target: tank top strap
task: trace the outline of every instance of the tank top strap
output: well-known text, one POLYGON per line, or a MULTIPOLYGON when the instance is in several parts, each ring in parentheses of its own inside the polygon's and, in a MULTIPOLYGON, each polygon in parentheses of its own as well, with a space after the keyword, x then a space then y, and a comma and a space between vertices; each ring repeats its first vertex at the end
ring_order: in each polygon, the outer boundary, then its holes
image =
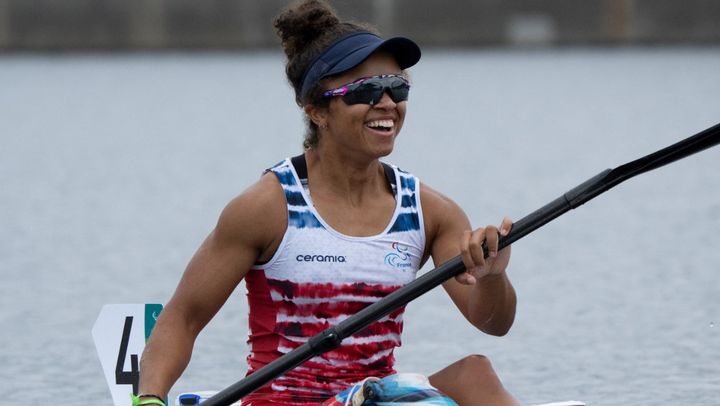
POLYGON ((292 164, 290 159, 286 159, 267 170, 274 173, 278 179, 284 192, 287 204, 288 212, 288 226, 294 228, 324 228, 322 224, 315 215, 309 203, 303 194, 303 187, 301 181, 292 164))
POLYGON ((393 225, 388 232, 389 234, 403 232, 423 231, 423 223, 422 214, 419 202, 419 183, 416 177, 410 173, 395 167, 399 180, 398 190, 397 195, 400 200, 400 210, 393 225))
MULTIPOLYGON (((291 163, 294 168, 303 187, 307 187, 307 181, 308 175, 306 158, 304 154, 301 154, 290 158, 291 163)), ((397 192, 397 182, 394 167, 384 162, 381 162, 386 179, 392 190, 395 195, 397 192)))

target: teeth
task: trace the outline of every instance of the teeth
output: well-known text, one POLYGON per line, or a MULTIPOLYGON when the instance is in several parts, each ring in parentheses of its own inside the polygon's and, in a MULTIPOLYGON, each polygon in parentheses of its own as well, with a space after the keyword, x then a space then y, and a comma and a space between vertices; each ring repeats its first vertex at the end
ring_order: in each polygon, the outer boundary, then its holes
POLYGON ((375 128, 380 127, 389 128, 393 128, 394 124, 393 120, 377 120, 367 123, 368 127, 372 127, 375 128))

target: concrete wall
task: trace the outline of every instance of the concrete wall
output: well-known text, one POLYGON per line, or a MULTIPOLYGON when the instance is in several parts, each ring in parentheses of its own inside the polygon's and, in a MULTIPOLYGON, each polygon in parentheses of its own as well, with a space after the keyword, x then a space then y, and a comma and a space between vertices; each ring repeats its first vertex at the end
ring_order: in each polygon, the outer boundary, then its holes
MULTIPOLYGON (((701 43, 720 44, 720 0, 474 0, 458 1, 418 0, 331 0, 342 16, 375 23, 386 35, 399 34, 410 36, 425 46, 440 46, 592 44, 701 43)), ((278 46, 271 26, 271 19, 288 3, 283 0, 0 0, 0 50, 112 49, 207 48, 253 48, 278 46)))

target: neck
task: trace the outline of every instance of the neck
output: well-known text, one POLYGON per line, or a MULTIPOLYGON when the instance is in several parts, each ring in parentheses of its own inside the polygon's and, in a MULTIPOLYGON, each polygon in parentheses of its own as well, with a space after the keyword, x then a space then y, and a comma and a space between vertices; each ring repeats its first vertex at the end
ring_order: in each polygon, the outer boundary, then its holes
POLYGON ((379 194, 388 192, 382 166, 377 158, 367 159, 361 159, 357 157, 350 157, 339 154, 324 154, 319 150, 312 148, 306 152, 309 182, 312 194, 331 195, 334 199, 343 200, 353 205, 359 205, 367 198, 372 198, 379 194))

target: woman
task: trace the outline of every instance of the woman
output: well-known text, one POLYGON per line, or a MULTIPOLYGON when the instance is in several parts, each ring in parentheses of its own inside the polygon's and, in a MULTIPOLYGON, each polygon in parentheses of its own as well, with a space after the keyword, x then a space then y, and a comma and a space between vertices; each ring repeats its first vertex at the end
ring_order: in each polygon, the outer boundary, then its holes
MULTIPOLYGON (((285 72, 306 115, 308 124, 304 154, 281 162, 267 171, 260 180, 229 203, 221 215, 217 225, 193 257, 173 297, 163 311, 143 355, 141 365, 140 404, 164 397, 189 362, 194 339, 244 277, 250 306, 249 374, 304 342, 308 338, 412 280, 429 255, 437 265, 461 253, 468 271, 443 286, 464 316, 479 329, 491 335, 504 335, 513 323, 516 301, 514 290, 505 273, 511 249, 497 250, 498 238, 510 231, 511 221, 505 218, 499 228, 490 226, 471 231, 467 216, 454 202, 417 180, 413 175, 378 160, 391 153, 405 117, 409 85, 403 70, 417 63, 421 53, 416 44, 406 38, 380 39, 368 26, 340 21, 332 9, 321 1, 304 1, 284 11, 274 22, 288 59, 285 72), (484 260, 481 244, 486 241, 491 256, 484 260)), ((400 344, 402 308, 346 340, 341 347, 311 360, 243 400, 245 404, 318 404, 366 376, 383 377, 394 373, 393 349, 400 344)), ((462 405, 481 404, 504 405, 518 404, 503 388, 486 358, 473 354, 430 376, 430 383, 462 405)))

